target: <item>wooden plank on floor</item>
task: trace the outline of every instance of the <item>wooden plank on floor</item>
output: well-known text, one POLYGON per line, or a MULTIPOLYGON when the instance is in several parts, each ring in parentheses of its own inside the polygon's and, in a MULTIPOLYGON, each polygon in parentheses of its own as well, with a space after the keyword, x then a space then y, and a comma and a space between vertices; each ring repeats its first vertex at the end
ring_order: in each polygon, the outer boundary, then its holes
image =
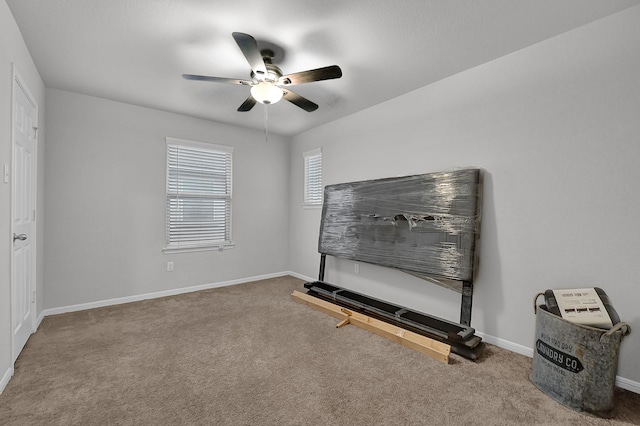
POLYGON ((428 356, 438 361, 449 364, 450 346, 438 341, 357 312, 353 312, 340 306, 307 294, 294 290, 291 296, 292 300, 341 320, 349 319, 349 323, 383 337, 428 356))

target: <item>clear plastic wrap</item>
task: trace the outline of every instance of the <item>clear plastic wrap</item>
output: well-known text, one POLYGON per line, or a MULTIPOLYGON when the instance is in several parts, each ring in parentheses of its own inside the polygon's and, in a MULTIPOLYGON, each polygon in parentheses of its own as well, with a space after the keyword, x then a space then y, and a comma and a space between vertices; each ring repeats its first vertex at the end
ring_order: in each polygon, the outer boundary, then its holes
POLYGON ((477 260, 477 243, 480 227, 482 189, 482 175, 480 169, 459 169, 459 170, 331 185, 325 187, 323 209, 319 241, 319 253, 400 269, 411 274, 458 291, 462 288, 462 281, 473 281, 477 260))

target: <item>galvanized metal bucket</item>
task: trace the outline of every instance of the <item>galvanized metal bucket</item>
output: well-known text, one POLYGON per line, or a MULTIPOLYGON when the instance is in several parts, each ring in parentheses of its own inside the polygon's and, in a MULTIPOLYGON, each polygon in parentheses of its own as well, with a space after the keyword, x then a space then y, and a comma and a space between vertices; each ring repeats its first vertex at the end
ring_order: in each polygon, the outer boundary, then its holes
POLYGON ((560 403, 574 410, 605 418, 614 417, 614 392, 619 350, 622 337, 630 333, 628 324, 620 322, 609 331, 573 323, 549 312, 545 305, 540 305, 536 311, 536 331, 532 373, 530 379, 536 387, 560 403))

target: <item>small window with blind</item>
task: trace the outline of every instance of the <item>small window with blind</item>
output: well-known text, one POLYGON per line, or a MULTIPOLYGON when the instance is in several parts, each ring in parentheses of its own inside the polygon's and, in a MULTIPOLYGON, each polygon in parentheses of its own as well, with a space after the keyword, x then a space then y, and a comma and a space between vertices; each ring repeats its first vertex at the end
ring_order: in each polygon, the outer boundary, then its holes
POLYGON ((323 200, 322 169, 322 153, 320 148, 303 153, 304 161, 304 188, 303 205, 306 207, 321 207, 323 200))
POLYGON ((185 251, 195 251, 217 249, 221 250, 233 247, 231 239, 232 147, 197 142, 167 137, 166 212, 166 242, 165 253, 185 251))

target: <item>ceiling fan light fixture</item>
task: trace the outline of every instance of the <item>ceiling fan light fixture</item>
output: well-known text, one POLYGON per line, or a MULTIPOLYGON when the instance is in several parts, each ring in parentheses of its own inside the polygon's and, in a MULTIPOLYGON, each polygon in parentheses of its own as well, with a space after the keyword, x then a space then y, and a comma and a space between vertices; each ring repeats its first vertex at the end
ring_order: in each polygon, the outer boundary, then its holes
POLYGON ((268 81, 261 81, 261 82, 251 87, 250 91, 253 98, 257 101, 263 104, 274 104, 281 100, 283 96, 283 90, 279 87, 268 81))

